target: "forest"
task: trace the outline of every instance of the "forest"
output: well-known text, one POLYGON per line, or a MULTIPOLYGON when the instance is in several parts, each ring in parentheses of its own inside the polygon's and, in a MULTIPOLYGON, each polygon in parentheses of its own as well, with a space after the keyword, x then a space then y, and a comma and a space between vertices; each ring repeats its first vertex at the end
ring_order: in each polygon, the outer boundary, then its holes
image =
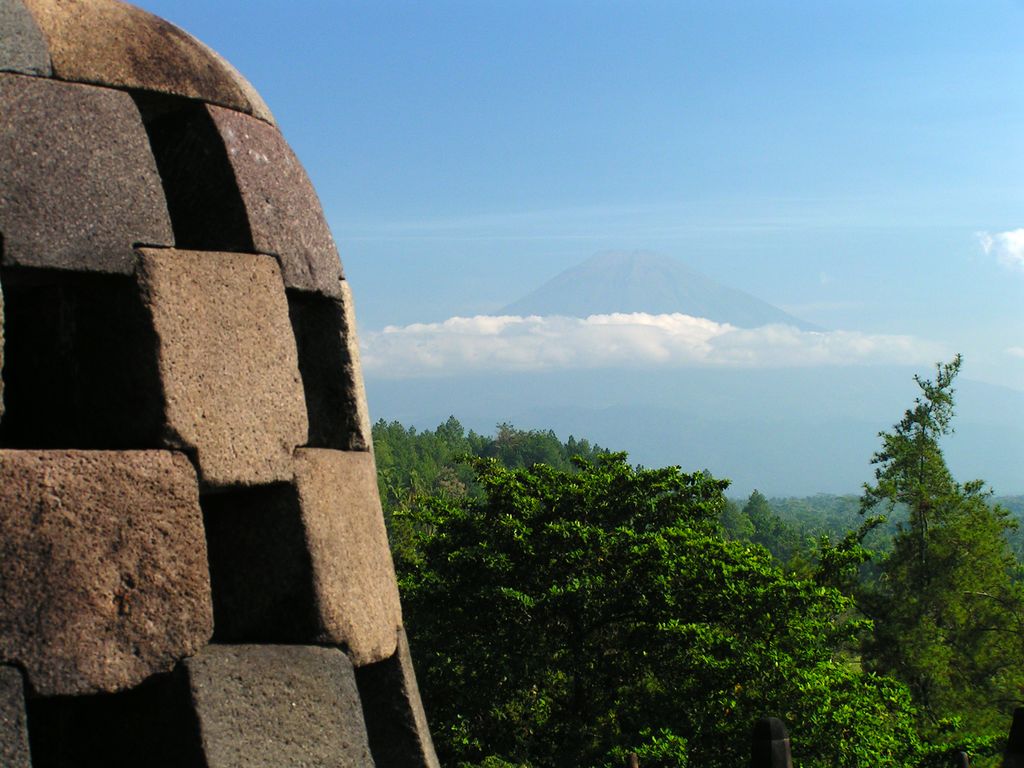
POLYGON ((1024 699, 1024 537, 1020 530, 1024 497, 995 497, 981 479, 955 480, 942 455, 942 439, 953 430, 958 356, 917 381, 919 394, 890 430, 880 433, 878 451, 864 459, 874 477, 858 495, 768 499, 756 490, 746 499, 729 498, 727 479, 673 467, 646 469, 590 441, 499 424, 493 437, 466 431, 454 416, 431 431, 380 421, 372 429, 380 487, 419 683, 442 764, 467 768, 544 768, 568 765, 613 768, 634 752, 644 768, 740 766, 748 761, 750 728, 761 715, 781 717, 789 729, 796 766, 951 766, 962 751, 977 767, 998 765, 1013 711, 1024 699))

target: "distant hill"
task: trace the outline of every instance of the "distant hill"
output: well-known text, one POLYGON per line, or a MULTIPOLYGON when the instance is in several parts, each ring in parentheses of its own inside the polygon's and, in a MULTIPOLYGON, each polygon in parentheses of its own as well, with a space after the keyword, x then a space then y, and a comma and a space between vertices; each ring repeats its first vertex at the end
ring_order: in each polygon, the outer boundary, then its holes
POLYGON ((644 251, 611 251, 597 254, 586 261, 561 273, 529 294, 503 308, 501 314, 522 315, 558 315, 584 317, 595 314, 642 312, 653 314, 681 313, 747 328, 773 324, 787 324, 807 331, 820 329, 744 292, 721 284, 671 258, 644 251))
MULTIPOLYGON (((507 372, 408 381, 366 378, 371 414, 430 429, 455 412, 466 426, 485 434, 504 420, 524 429, 551 429, 560 435, 584 435, 604 446, 629 451, 631 460, 650 466, 680 464, 688 471, 704 468, 733 481, 729 495, 745 496, 756 488, 771 496, 803 496, 819 493, 858 493, 862 483, 872 479, 871 455, 881 447, 878 431, 892 428, 918 392, 911 376, 928 372, 911 367, 840 367, 792 370, 678 370, 507 372)), ((965 379, 957 383, 955 430, 943 444, 947 459, 958 481, 983 477, 1000 495, 1024 493, 1020 469, 1024 464, 1024 393, 965 379)))

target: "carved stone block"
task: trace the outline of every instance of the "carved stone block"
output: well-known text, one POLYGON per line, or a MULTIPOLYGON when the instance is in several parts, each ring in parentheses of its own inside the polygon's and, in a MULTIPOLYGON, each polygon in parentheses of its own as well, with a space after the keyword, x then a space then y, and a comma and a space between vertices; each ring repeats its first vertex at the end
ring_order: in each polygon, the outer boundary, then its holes
POLYGON ((136 265, 133 244, 171 245, 173 236, 161 183, 139 112, 128 94, 108 89, 11 74, 0 74, 0 190, 0 232, 3 236, 3 264, 130 274, 136 265))
POLYGON ((367 452, 348 452, 317 449, 298 449, 295 453, 295 482, 209 495, 202 500, 209 544, 218 642, 317 642, 344 645, 356 667, 392 657, 401 620, 398 590, 378 496, 373 455, 367 452))
POLYGON ((18 72, 23 74, 47 76, 51 74, 49 54, 41 31, 21 0, 0 0, 0 71, 18 72))
POLYGON ((192 694, 193 705, 200 727, 205 764, 209 768, 280 768, 284 766, 304 766, 308 768, 369 768, 373 767, 351 664, 342 652, 329 648, 294 646, 213 646, 184 662, 192 694))
POLYGON ((295 455, 295 481, 303 516, 312 568, 313 586, 318 599, 324 641, 345 643, 356 667, 385 659, 393 655, 396 645, 396 631, 401 625, 401 610, 395 574, 379 499, 374 459, 371 453, 334 451, 319 449, 299 449, 295 455))
POLYGON ((245 112, 253 112, 253 105, 245 92, 252 89, 233 68, 226 67, 222 59, 192 37, 174 25, 135 6, 115 0, 24 0, 39 24, 48 43, 55 77, 69 81, 93 83, 113 87, 156 91, 219 104, 245 112))
POLYGON ((247 213, 255 251, 279 257, 286 286, 339 298, 342 272, 338 253, 324 217, 320 202, 304 169, 277 129, 247 115, 211 106, 209 112, 223 139, 247 213))
POLYGON ((31 763, 22 673, 14 667, 0 667, 0 764, 7 768, 31 768, 31 763))
POLYGON ((23 666, 33 692, 43 695, 70 695, 123 689, 140 683, 150 675, 171 669, 177 660, 200 649, 212 635, 212 612, 206 551, 195 473, 185 455, 161 451, 114 452, 94 451, 18 451, 0 450, 0 659, 23 666))
POLYGON ((287 303, 278 266, 273 257, 261 255, 142 249, 138 271, 144 302, 150 313, 159 342, 158 365, 164 388, 168 445, 196 451, 202 481, 209 486, 252 485, 292 479, 291 451, 306 440, 308 425, 294 339, 288 317, 287 303))

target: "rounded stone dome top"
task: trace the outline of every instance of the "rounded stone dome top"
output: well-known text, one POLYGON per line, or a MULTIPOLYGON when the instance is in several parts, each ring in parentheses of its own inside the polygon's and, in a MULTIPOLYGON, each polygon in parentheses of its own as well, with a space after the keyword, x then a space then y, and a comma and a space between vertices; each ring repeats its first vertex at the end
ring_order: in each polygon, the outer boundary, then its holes
POLYGON ((160 18, 134 6, 114 0, 0 0, 0 70, 48 76, 67 81, 96 84, 117 88, 157 92, 200 100, 249 114, 270 123, 275 121, 261 97, 239 72, 215 52, 179 28, 160 18))
POLYGON ((4 140, 0 179, 8 194, 0 195, 0 228, 3 265, 128 274, 134 272, 138 246, 268 254, 278 259, 286 287, 340 299, 344 288, 339 257, 315 192, 301 164, 278 131, 269 109, 253 87, 217 53, 165 20, 118 0, 0 0, 0 139, 4 140))

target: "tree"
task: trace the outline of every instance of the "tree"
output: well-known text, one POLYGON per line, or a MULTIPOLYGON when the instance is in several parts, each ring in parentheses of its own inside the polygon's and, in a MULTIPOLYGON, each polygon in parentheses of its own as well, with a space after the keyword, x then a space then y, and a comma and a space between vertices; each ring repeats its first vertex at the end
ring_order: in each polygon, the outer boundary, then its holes
POLYGON ((512 470, 486 458, 471 461, 484 497, 437 498, 399 513, 417 533, 414 543, 396 558, 407 626, 442 762, 449 765, 621 766, 624 751, 643 753, 645 768, 676 768, 688 764, 722 768, 746 762, 750 725, 762 714, 778 714, 790 722, 795 752, 804 766, 912 766, 920 752, 908 692, 896 681, 863 672, 835 652, 858 632, 848 599, 833 588, 783 574, 763 548, 721 538, 718 527, 727 483, 703 473, 683 474, 677 467, 652 470, 630 467, 621 453, 578 462, 574 472, 541 465, 512 470))
POLYGON ((1015 562, 1005 537, 1009 524, 1006 512, 990 503, 982 481, 956 482, 946 464, 939 441, 951 432, 954 409, 954 381, 962 366, 959 354, 951 362, 937 365, 935 380, 914 377, 921 392, 892 431, 880 433, 882 448, 874 455, 875 483, 865 485, 862 501, 864 511, 905 505, 909 517, 896 533, 891 554, 882 562, 879 579, 864 593, 861 603, 876 625, 865 647, 865 661, 871 669, 897 677, 908 685, 916 702, 935 725, 954 717, 963 730, 1005 732, 1008 715, 1024 684, 1020 661, 1022 648, 1019 622, 1024 605, 1019 587, 1012 578, 1015 562))
POLYGON ((727 499, 719 518, 719 523, 723 537, 730 540, 746 542, 750 542, 755 530, 753 523, 737 502, 731 499, 727 499))
POLYGON ((803 543, 798 528, 782 519, 775 513, 766 497, 755 489, 742 510, 753 526, 751 541, 767 548, 781 565, 787 565, 800 551, 803 543))

